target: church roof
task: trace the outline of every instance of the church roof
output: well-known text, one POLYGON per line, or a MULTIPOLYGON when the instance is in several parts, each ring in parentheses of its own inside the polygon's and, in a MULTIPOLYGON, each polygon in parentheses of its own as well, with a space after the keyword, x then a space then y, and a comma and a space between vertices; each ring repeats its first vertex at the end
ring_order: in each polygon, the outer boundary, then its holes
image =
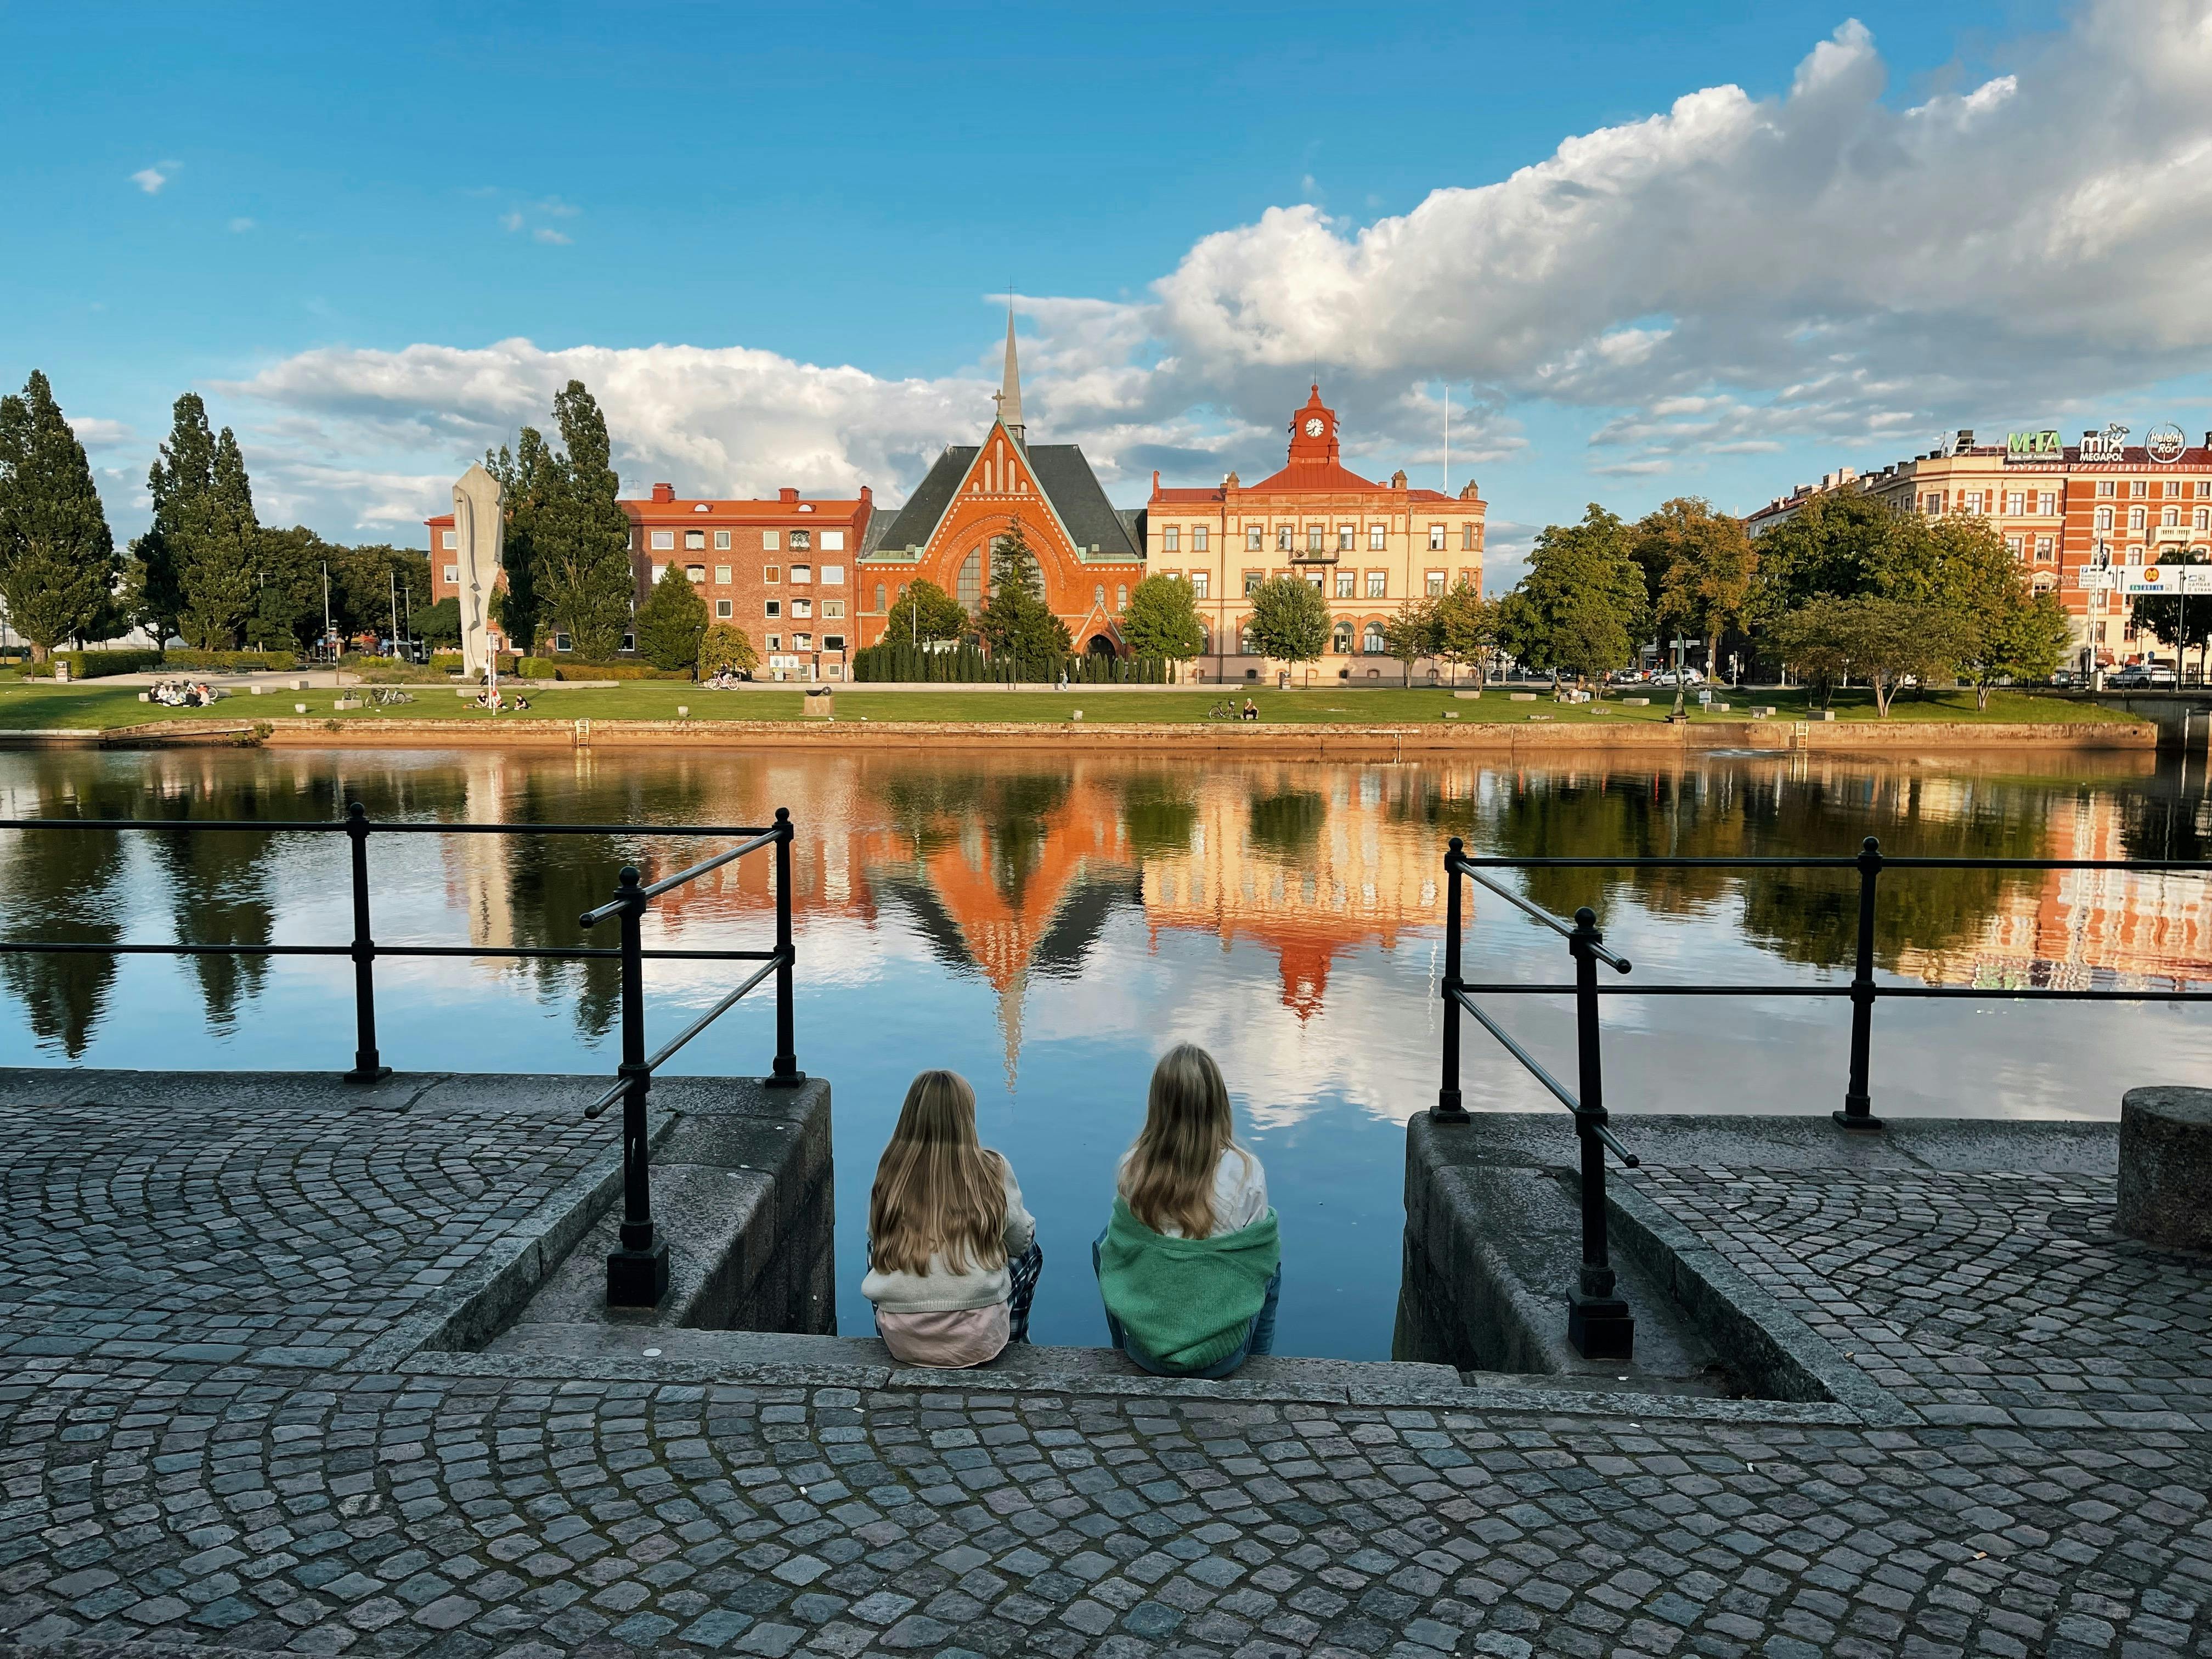
MULTIPOLYGON (((1079 549, 1099 548, 1103 553, 1141 557, 1141 543, 1111 503, 1079 446, 1030 444, 1022 450, 1043 494, 1079 549)), ((878 513, 872 522, 863 552, 927 546, 951 505, 961 483, 980 454, 981 446, 961 445, 944 450, 906 503, 894 514, 878 513)))

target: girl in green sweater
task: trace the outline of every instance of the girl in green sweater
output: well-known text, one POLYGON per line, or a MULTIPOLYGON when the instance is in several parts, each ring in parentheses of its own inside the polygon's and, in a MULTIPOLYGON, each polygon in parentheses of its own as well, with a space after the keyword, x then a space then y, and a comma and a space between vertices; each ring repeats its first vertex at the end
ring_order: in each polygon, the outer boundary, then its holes
POLYGON ((1251 1354, 1271 1352, 1280 1277, 1278 1225, 1258 1158, 1235 1142, 1228 1091, 1214 1060, 1204 1050, 1186 1042, 1161 1059, 1152 1079, 1146 1126, 1120 1165, 1113 1215, 1093 1250, 1112 1343, 1141 1368, 1159 1375, 1211 1377, 1229 1376, 1251 1354))

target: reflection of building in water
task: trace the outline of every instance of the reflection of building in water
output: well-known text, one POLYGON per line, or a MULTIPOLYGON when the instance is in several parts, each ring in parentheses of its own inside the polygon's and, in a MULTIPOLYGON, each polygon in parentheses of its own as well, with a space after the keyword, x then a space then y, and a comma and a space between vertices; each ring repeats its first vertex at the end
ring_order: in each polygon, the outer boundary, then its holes
MULTIPOLYGON (((1973 945, 1943 951, 1905 951, 1900 957, 1899 969, 1929 982, 2014 988, 2151 989, 2212 980, 2212 882, 2190 874, 2099 870, 2043 872, 2008 889, 1973 945)), ((2123 799, 2101 792, 2051 802, 2046 857, 2105 860, 2132 856, 2123 839, 2123 799)))
POLYGON ((1321 1009, 1331 964, 1337 953, 1373 939, 1393 950, 1402 927, 1441 924, 1437 860, 1428 836, 1389 820, 1382 773, 1337 771, 1323 775, 1322 791, 1267 797, 1240 774, 1200 792, 1197 825, 1187 850, 1161 852, 1143 863, 1146 918, 1155 938, 1166 927, 1213 932, 1227 946, 1245 937, 1271 949, 1279 958, 1282 1003, 1304 1021, 1321 1009), (1287 823, 1271 826, 1267 814, 1272 804, 1289 800, 1295 804, 1277 809, 1287 823))

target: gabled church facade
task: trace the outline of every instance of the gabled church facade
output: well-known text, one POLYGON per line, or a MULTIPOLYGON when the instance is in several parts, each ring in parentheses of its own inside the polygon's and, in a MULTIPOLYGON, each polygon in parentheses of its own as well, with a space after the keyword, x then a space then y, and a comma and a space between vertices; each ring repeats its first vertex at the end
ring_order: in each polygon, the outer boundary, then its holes
POLYGON ((888 611, 908 585, 919 579, 933 582, 975 616, 990 597, 994 551, 1017 525, 1037 563, 1046 605, 1067 626, 1074 651, 1096 654, 1123 653, 1120 615, 1145 568, 1140 514, 1115 510, 1078 445, 1030 444, 1023 416, 1013 320, 1010 313, 997 416, 980 444, 949 447, 938 459, 903 507, 873 518, 858 567, 857 643, 864 647, 882 639, 888 611))

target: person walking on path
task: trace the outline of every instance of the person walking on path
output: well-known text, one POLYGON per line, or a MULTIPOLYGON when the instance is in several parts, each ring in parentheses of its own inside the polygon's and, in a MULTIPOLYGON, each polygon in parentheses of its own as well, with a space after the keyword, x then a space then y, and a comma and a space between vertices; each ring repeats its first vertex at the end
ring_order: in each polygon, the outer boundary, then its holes
POLYGON ((1152 1078, 1146 1125, 1119 1165, 1112 1216, 1092 1250, 1111 1341, 1141 1368, 1154 1374, 1212 1378, 1231 1375, 1251 1355, 1270 1353, 1281 1279, 1278 1217, 1267 1201, 1264 1171, 1257 1158, 1234 1140, 1230 1099, 1218 1068, 1206 1051, 1186 1042, 1161 1058, 1152 1078))
POLYGON ((955 1072, 932 1069, 914 1079, 877 1171, 869 1208, 868 1270, 860 1288, 874 1307, 878 1334, 896 1359, 908 1364, 963 1369, 992 1360, 1011 1342, 1026 1342, 1029 1312, 1043 1259, 1009 1162, 977 1141, 973 1089, 955 1072))

